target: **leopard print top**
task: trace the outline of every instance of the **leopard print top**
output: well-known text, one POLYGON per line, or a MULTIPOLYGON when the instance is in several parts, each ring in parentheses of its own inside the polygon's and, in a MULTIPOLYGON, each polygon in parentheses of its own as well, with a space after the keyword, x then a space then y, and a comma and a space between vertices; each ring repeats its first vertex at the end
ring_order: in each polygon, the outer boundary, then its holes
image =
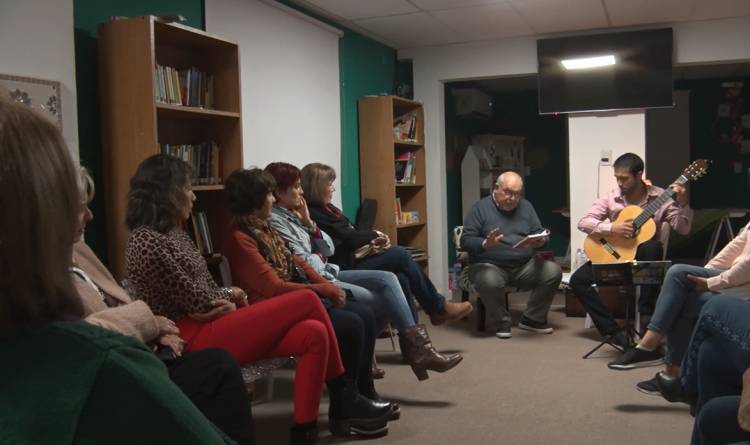
POLYGON ((212 307, 210 302, 217 299, 230 299, 231 290, 219 287, 215 282, 209 272, 205 261, 185 231, 180 228, 174 229, 167 233, 161 233, 148 227, 140 227, 130 232, 126 249, 126 272, 136 296, 146 302, 155 314, 164 316, 173 320, 178 320, 190 313, 201 313, 209 311, 212 307))

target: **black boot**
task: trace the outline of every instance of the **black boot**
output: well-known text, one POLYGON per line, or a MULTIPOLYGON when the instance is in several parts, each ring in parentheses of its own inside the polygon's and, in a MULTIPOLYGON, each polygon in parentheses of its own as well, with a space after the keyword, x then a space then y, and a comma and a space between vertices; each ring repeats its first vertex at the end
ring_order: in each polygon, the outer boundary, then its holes
POLYGON ((317 444, 318 433, 317 426, 317 422, 313 421, 308 423, 300 424, 295 424, 290 431, 290 445, 313 445, 317 444))
POLYGON ((400 406, 398 402, 392 401, 387 401, 381 398, 374 388, 374 385, 369 388, 360 390, 360 394, 369 399, 376 402, 385 403, 389 404, 391 407, 391 416, 389 420, 391 421, 400 419, 400 406))
POLYGON ((354 383, 340 377, 328 383, 330 399, 329 408, 329 428, 332 434, 338 436, 348 437, 354 434, 366 437, 381 436, 387 434, 388 430, 387 423, 392 414, 391 404, 373 401, 359 394, 354 383))

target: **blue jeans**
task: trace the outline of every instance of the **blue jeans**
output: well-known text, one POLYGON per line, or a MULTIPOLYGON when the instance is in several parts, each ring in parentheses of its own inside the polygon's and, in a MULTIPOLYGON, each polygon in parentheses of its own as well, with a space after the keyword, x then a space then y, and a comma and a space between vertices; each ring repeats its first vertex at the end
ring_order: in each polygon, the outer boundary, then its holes
MULTIPOLYGON (((750 302, 735 297, 724 295, 715 295, 704 305, 692 336, 688 350, 683 360, 680 372, 683 387, 686 393, 697 396, 697 405, 698 415, 693 434, 693 444, 720 443, 717 438, 712 436, 717 427, 712 410, 719 409, 710 405, 729 403, 725 401, 712 402, 714 399, 729 396, 739 396, 742 388, 742 376, 750 364, 750 302), (704 415, 704 409, 710 410, 704 415)), ((736 408, 732 417, 737 428, 737 413, 736 408)), ((726 405, 720 409, 727 410, 726 405)), ((749 435, 744 440, 750 439, 749 435)))
POLYGON ((688 274, 706 278, 718 275, 721 272, 697 266, 679 264, 671 267, 667 272, 650 322, 646 328, 667 338, 667 350, 665 359, 668 364, 679 365, 682 360, 688 345, 689 340, 702 306, 716 293, 710 292, 695 293, 693 283, 686 278, 688 274))
POLYGON ((346 270, 339 272, 338 279, 334 284, 350 290, 358 301, 369 306, 375 312, 377 333, 381 331, 385 324, 390 321, 396 329, 401 330, 414 325, 415 321, 409 305, 396 276, 390 272, 375 270, 346 270))
POLYGON ((434 285, 414 261, 406 250, 399 246, 394 246, 380 254, 364 258, 355 264, 354 269, 359 270, 379 270, 388 271, 407 277, 409 289, 404 289, 404 294, 408 296, 408 291, 412 292, 426 313, 431 315, 442 312, 445 302, 445 297, 438 293, 434 285))
POLYGON ((750 440, 750 433, 741 429, 738 424, 737 415, 740 403, 740 395, 730 395, 717 397, 710 400, 703 406, 695 421, 691 445, 721 445, 739 443, 748 443, 750 440))

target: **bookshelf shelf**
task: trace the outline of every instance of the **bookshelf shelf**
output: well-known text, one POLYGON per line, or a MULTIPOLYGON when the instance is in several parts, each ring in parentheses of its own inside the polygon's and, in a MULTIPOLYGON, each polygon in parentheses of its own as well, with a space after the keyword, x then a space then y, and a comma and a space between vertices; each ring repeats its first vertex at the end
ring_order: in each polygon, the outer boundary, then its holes
POLYGON ((396 147, 409 149, 422 147, 424 145, 420 142, 416 141, 406 141, 394 139, 394 143, 396 147))
POLYGON ((162 118, 181 119, 185 119, 189 120, 196 119, 240 119, 240 113, 233 112, 180 105, 168 104, 156 102, 155 104, 157 111, 158 117, 162 118))
POLYGON ((399 224, 395 227, 398 229, 403 229, 419 227, 425 226, 425 223, 411 223, 407 224, 399 224))
MULTIPOLYGON (((101 23, 98 28, 100 100, 105 191, 108 208, 106 217, 109 264, 117 279, 123 279, 127 231, 125 225, 126 198, 130 179, 141 161, 162 151, 162 146, 194 145, 216 143, 219 169, 210 175, 223 179, 231 172, 243 166, 240 91, 239 49, 236 43, 188 26, 160 22, 151 15, 101 23), (179 71, 194 69, 211 77, 206 84, 206 98, 211 92, 210 108, 163 103, 156 100, 156 95, 163 91, 155 81, 158 76, 157 66, 169 67, 179 71)), ((224 195, 222 184, 192 186, 197 198, 194 210, 205 213, 213 246, 219 246, 231 219, 224 195)))
POLYGON ((424 221, 427 215, 424 132, 424 115, 422 105, 418 102, 393 96, 365 96, 358 99, 361 182, 361 197, 377 200, 379 208, 385 210, 377 212, 374 227, 388 235, 394 244, 418 249, 425 252, 425 258, 419 264, 427 269, 427 234, 428 224, 424 222, 405 224, 398 223, 393 211, 386 211, 394 208, 396 213, 417 212, 420 221, 424 221), (397 163, 399 163, 398 177, 412 177, 414 182, 397 183, 397 163), (415 142, 398 139, 400 132, 405 137, 413 138, 415 142), (404 160, 406 151, 409 153, 409 160, 404 160))

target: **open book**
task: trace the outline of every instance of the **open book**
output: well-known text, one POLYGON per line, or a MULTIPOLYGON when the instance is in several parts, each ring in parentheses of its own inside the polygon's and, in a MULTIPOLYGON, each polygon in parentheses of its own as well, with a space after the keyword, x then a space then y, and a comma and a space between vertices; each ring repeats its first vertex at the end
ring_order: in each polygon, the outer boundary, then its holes
POLYGON ((523 239, 513 245, 513 248, 525 247, 529 243, 538 239, 543 238, 549 236, 550 232, 548 229, 544 229, 543 231, 535 234, 528 235, 523 239))

